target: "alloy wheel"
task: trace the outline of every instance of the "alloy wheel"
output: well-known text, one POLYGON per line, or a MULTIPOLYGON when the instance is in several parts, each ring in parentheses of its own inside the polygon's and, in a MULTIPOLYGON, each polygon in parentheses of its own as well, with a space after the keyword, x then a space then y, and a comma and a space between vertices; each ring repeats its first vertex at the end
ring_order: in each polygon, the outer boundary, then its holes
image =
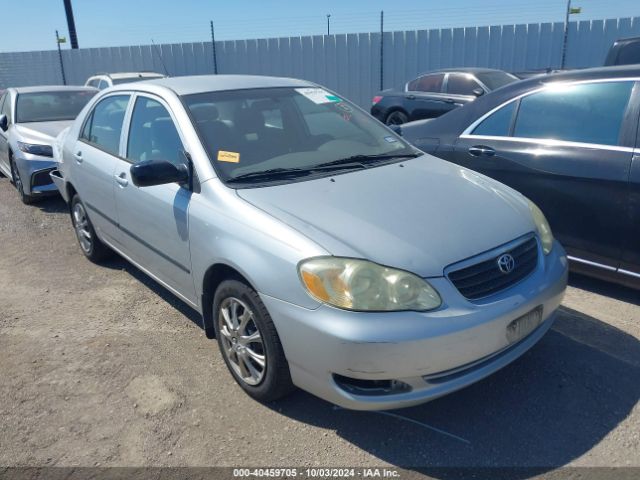
POLYGON ((219 331, 222 336, 222 351, 229 364, 238 377, 247 384, 253 386, 258 385, 263 379, 268 365, 261 333, 255 320, 254 314, 247 304, 234 297, 228 297, 221 302, 217 317, 219 324, 219 331))
POLYGON ((90 253, 93 245, 93 239, 89 225, 89 221, 84 208, 82 204, 78 202, 73 207, 72 211, 74 228, 81 247, 86 254, 90 253))

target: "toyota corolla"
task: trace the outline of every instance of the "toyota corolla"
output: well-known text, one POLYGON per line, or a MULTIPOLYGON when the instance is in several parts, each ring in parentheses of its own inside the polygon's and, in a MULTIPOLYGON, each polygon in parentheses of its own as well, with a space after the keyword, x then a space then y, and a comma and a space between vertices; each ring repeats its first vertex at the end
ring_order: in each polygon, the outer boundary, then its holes
POLYGON ((113 87, 95 96, 59 141, 60 168, 50 174, 67 202, 82 253, 97 262, 114 250, 201 313, 204 333, 217 339, 221 354, 235 380, 251 396, 264 402, 281 397, 297 386, 336 404, 352 409, 388 409, 418 404, 462 388, 506 366, 534 345, 549 330, 567 285, 567 259, 539 209, 519 193, 480 174, 422 153, 343 97, 307 81, 279 78, 221 75, 171 78, 113 87))

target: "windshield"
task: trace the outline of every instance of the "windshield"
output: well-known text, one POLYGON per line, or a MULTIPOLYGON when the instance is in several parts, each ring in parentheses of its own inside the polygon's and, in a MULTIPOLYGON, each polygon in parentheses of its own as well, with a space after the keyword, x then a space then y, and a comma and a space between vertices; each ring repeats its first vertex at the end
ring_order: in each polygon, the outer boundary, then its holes
POLYGON ((78 114, 87 103, 97 92, 89 90, 81 91, 63 91, 28 93, 21 93, 17 95, 16 112, 16 123, 71 120, 75 119, 78 114))
POLYGON ((130 83, 161 78, 165 78, 161 75, 151 75, 139 76, 135 75, 137 76, 126 77, 112 78, 112 84, 117 85, 126 83, 130 83))
POLYGON ((494 72, 481 72, 476 75, 479 80, 491 90, 494 90, 501 87, 519 80, 516 76, 515 76, 506 72, 496 71, 494 72))
POLYGON ((276 88, 213 92, 185 96, 184 100, 211 160, 219 176, 226 181, 257 175, 261 172, 292 171, 305 172, 324 165, 323 171, 346 167, 350 165, 334 165, 330 167, 328 163, 356 163, 362 167, 384 160, 391 161, 398 156, 416 154, 415 150, 372 117, 362 112, 348 102, 323 89, 314 88, 276 88))

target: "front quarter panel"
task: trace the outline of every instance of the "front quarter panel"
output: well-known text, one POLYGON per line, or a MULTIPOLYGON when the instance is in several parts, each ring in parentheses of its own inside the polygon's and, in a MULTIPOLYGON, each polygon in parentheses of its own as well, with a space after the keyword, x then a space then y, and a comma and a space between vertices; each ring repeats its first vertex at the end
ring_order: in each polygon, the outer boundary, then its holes
POLYGON ((314 256, 327 255, 328 252, 297 231, 238 197, 235 190, 226 187, 216 178, 202 184, 202 193, 193 196, 189 211, 192 267, 198 298, 202 298, 203 292, 205 273, 212 265, 223 264, 233 268, 243 275, 258 292, 308 309, 315 309, 320 305, 304 289, 298 277, 297 266, 300 260, 314 256))

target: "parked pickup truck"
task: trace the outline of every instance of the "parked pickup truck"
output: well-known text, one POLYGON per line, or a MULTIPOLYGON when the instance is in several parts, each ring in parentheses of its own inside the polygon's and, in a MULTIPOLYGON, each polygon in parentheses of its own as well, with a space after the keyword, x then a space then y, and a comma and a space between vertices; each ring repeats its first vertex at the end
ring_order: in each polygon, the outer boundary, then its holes
POLYGON ((633 64, 640 64, 640 37, 634 37, 632 38, 620 39, 614 42, 609 51, 605 60, 604 66, 626 65, 633 64))

